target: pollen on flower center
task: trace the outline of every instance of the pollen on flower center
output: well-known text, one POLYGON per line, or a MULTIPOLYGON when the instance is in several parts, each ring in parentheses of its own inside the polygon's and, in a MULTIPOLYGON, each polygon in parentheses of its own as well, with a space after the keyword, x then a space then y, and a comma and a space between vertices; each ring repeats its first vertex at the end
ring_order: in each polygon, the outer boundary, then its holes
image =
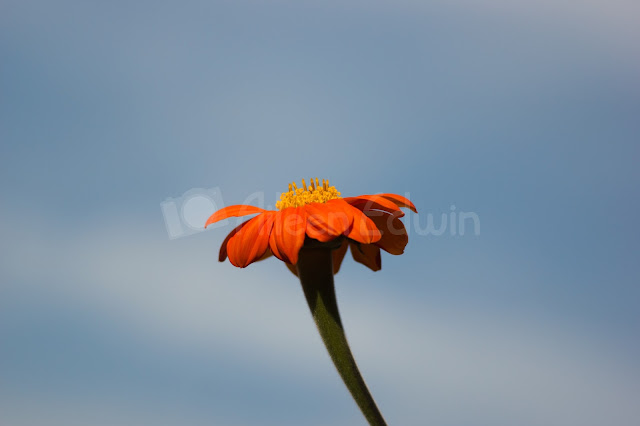
POLYGON ((276 208, 280 210, 290 207, 300 207, 312 203, 324 203, 330 200, 340 198, 340 194, 334 186, 329 186, 329 180, 322 179, 322 185, 319 184, 318 178, 310 179, 310 184, 308 188, 303 178, 302 181, 302 188, 298 188, 295 183, 289 184, 289 191, 281 195, 280 200, 276 204, 276 208))

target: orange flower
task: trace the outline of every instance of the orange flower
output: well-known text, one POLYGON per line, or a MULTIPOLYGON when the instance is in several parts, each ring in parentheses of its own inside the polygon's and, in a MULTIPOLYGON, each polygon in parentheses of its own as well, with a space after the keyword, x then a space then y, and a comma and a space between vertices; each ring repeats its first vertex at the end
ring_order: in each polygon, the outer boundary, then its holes
POLYGON ((237 205, 226 207, 214 213, 207 221, 205 226, 230 217, 236 217, 259 213, 258 215, 242 223, 227 235, 220 249, 219 260, 224 261, 228 256, 231 263, 238 267, 245 267, 254 262, 274 255, 281 260, 295 273, 298 253, 307 238, 324 244, 335 240, 337 249, 333 251, 334 275, 338 271, 349 245, 354 259, 375 271, 381 269, 380 248, 394 255, 402 254, 408 241, 406 229, 400 219, 404 214, 399 207, 406 207, 417 213, 415 206, 405 197, 394 194, 381 194, 342 198, 340 193, 324 179, 320 185, 317 178, 309 186, 302 180, 303 187, 298 189, 295 183, 289 185, 289 191, 282 194, 276 205, 277 210, 271 211, 248 205, 237 205))

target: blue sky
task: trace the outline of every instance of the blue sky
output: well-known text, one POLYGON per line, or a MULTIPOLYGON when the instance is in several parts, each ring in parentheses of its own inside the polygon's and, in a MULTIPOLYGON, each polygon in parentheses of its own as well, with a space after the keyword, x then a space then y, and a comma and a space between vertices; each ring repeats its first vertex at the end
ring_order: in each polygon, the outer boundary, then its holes
POLYGON ((350 2, 124 2, 4 1, 0 15, 0 187, 4 202, 0 203, 0 422, 4 425, 352 425, 365 423, 326 356, 295 278, 275 259, 242 270, 216 262, 218 248, 230 226, 169 240, 159 203, 195 188, 219 188, 224 205, 240 203, 260 191, 269 206, 293 179, 327 177, 345 196, 381 192, 408 193, 420 212, 406 217, 410 240, 404 256, 383 255, 383 269, 375 274, 348 258, 336 279, 340 307, 354 354, 388 422, 403 425, 634 425, 639 415, 640 373, 638 259, 640 64, 638 6, 629 1, 547 1, 525 4, 502 1, 350 2), (480 235, 420 235, 415 225, 450 212, 452 208, 479 216, 480 235))

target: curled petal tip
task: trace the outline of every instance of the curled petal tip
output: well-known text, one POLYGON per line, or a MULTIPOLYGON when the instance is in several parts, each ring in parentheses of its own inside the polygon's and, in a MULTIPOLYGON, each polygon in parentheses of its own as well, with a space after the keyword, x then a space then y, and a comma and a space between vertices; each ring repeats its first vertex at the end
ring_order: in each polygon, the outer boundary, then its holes
POLYGON ((395 203, 399 207, 403 207, 408 208, 415 213, 417 213, 417 210, 414 204, 407 198, 398 194, 384 193, 379 195, 395 203))
POLYGON ((247 205, 233 205, 231 206, 225 207, 217 211, 209 217, 205 224, 205 228, 209 225, 216 222, 226 219, 230 217, 237 217, 244 216, 252 214, 265 212, 266 210, 258 207, 247 205))

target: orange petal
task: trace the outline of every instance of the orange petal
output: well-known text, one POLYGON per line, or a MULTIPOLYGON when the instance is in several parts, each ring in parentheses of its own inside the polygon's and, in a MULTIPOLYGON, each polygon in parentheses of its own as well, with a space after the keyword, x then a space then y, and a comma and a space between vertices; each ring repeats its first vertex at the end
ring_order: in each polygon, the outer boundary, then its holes
POLYGON ((381 234, 374 222, 369 219, 362 211, 352 206, 348 209, 353 218, 352 227, 344 234, 349 238, 364 244, 369 244, 377 241, 381 238, 381 234))
POLYGON ((306 223, 306 216, 304 207, 290 207, 275 213, 275 220, 269 241, 269 245, 274 255, 285 262, 295 265, 298 259, 298 253, 304 242, 306 223))
POLYGON ((399 255, 403 253, 405 247, 408 242, 408 236, 404 225, 397 215, 381 212, 369 211, 366 214, 375 224, 382 234, 381 238, 375 244, 393 255, 399 255))
POLYGON ((277 217, 274 223, 274 227, 270 236, 269 241, 269 250, 271 250, 272 254, 279 259, 284 261, 283 254, 280 253, 280 251, 277 246, 276 235, 276 229, 275 229, 277 225, 277 217))
POLYGON ((334 239, 342 234, 349 229, 352 221, 344 206, 350 207, 341 200, 336 199, 325 203, 312 203, 304 206, 307 215, 306 234, 310 237, 322 242, 327 242, 334 239))
POLYGON ((368 267, 373 271, 377 271, 381 269, 381 263, 380 248, 375 245, 371 244, 361 244, 359 245, 351 243, 350 246, 352 255, 355 261, 363 264, 368 267))
POLYGON ((384 193, 382 194, 376 194, 391 201, 395 203, 399 207, 403 207, 408 208, 417 214, 417 210, 414 204, 407 198, 396 194, 384 193))
POLYGON ((267 248, 264 254, 259 258, 255 260, 255 262, 262 261, 269 258, 273 256, 273 254, 269 248, 267 248))
POLYGON ((270 235, 273 225, 275 212, 265 212, 251 220, 229 240, 227 247, 230 262, 234 265, 243 268, 247 266, 262 256, 263 256, 267 249, 270 235))
POLYGON ((246 225, 248 224, 248 223, 251 219, 248 220, 242 223, 235 228, 227 235, 220 248, 219 255, 219 262, 222 262, 227 259, 227 246, 230 239, 246 225))
POLYGON ((212 215, 209 218, 205 224, 205 228, 209 225, 216 222, 223 220, 230 217, 237 217, 257 213, 265 212, 267 210, 249 205, 234 205, 223 208, 217 211, 212 215))
POLYGON ((332 255, 333 273, 334 275, 338 273, 340 269, 341 265, 349 246, 348 240, 344 239, 340 247, 332 251, 332 255))
POLYGON ((362 196, 344 198, 345 201, 354 207, 362 211, 377 210, 385 211, 391 213, 400 212, 401 217, 404 214, 394 202, 384 197, 377 195, 360 195, 362 196))

